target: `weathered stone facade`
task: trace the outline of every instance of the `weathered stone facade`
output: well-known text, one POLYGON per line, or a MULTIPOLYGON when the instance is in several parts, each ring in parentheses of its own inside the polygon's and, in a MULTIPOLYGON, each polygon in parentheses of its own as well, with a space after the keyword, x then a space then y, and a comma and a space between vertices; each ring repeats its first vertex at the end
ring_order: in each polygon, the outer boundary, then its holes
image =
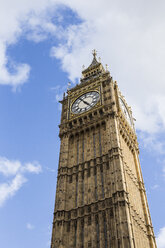
POLYGON ((114 82, 108 71, 104 69, 101 63, 97 62, 95 55, 92 63, 87 69, 82 72, 83 77, 80 84, 67 91, 68 95, 61 100, 62 106, 62 111, 60 129, 60 136, 61 142, 57 185, 52 235, 51 248, 57 248, 61 247, 70 248, 86 248, 90 247, 95 248, 156 248, 155 240, 146 195, 140 165, 138 156, 139 152, 136 134, 132 122, 132 126, 128 122, 121 108, 118 97, 122 98, 128 111, 130 118, 132 118, 132 114, 130 109, 118 89, 117 83, 114 82), (95 90, 100 93, 100 101, 90 110, 78 115, 71 113, 71 106, 74 101, 85 92, 89 92, 95 90))

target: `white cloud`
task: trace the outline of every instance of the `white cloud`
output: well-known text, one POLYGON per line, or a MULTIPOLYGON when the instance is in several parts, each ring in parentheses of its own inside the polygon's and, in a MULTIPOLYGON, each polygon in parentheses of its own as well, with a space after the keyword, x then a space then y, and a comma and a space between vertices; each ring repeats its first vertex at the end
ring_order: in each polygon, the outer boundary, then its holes
POLYGON ((165 99, 164 63, 165 51, 165 18, 164 14, 165 6, 165 2, 160 0, 158 5, 156 1, 135 1, 127 0, 123 2, 122 0, 116 1, 97 0, 93 1, 73 0, 68 1, 64 0, 21 0, 16 0, 12 2, 9 0, 4 1, 0 1, 0 21, 5 25, 1 25, 0 30, 0 84, 8 84, 15 88, 27 81, 31 67, 25 63, 21 64, 14 62, 10 63, 10 66, 14 67, 14 74, 9 70, 9 62, 13 60, 8 57, 6 52, 9 45, 16 43, 21 35, 32 41, 39 42, 51 36, 56 36, 59 40, 59 44, 55 46, 51 49, 51 55, 61 60, 62 69, 68 73, 69 77, 72 81, 81 76, 81 68, 84 63, 87 67, 91 60, 90 52, 94 47, 99 51, 104 63, 108 63, 112 75, 118 82, 120 88, 129 103, 133 108, 133 112, 137 120, 136 127, 143 132, 154 133, 164 132, 165 128, 165 109, 164 105, 165 99), (75 11, 82 21, 74 24, 75 25, 67 24, 64 29, 61 24, 65 18, 60 10, 60 6, 66 6, 75 11))
POLYGON ((27 180, 23 175, 19 174, 17 174, 10 182, 6 183, 4 183, 0 184, 0 206, 2 206, 5 202, 9 198, 15 195, 16 193, 22 186, 27 180))
POLYGON ((32 230, 35 228, 33 224, 32 226, 32 224, 28 222, 26 225, 27 229, 32 230))
POLYGON ((34 162, 32 163, 26 163, 24 167, 23 166, 22 171, 38 174, 42 171, 41 166, 38 162, 34 162))
POLYGON ((26 176, 24 175, 27 173, 39 174, 42 171, 41 166, 38 162, 28 163, 22 164, 20 161, 16 160, 10 160, 4 157, 0 157, 0 174, 5 177, 3 178, 8 182, 1 183, 0 186, 0 207, 10 198, 15 195, 18 190, 22 187, 24 183, 28 180, 26 176), (6 179, 7 177, 7 181, 6 179))
POLYGON ((20 161, 16 160, 12 161, 14 160, 8 160, 8 159, 4 157, 0 157, 0 173, 1 173, 6 176, 9 176, 14 175, 18 172, 21 167, 21 165, 20 161))
POLYGON ((165 227, 164 227, 162 228, 161 228, 157 237, 157 247, 160 248, 165 248, 165 227))
POLYGON ((104 63, 108 63, 113 77, 118 80, 119 86, 129 103, 133 108, 133 112, 137 120, 136 127, 143 132, 156 133, 165 129, 165 109, 164 105, 165 99, 164 97, 165 93, 164 70, 165 62, 164 63, 165 47, 165 30, 164 32, 165 18, 163 12, 165 8, 165 3, 161 0, 158 5, 153 0, 151 5, 149 1, 143 2, 144 1, 133 2, 128 0, 115 2, 113 1, 96 1, 94 6, 92 1, 73 1, 69 2, 71 8, 75 9, 84 22, 80 24, 71 26, 63 33, 66 41, 52 49, 52 55, 61 60, 63 70, 68 72, 70 78, 73 80, 81 75, 81 66, 85 63, 87 67, 92 59, 89 56, 89 51, 95 48, 99 50, 104 63))
POLYGON ((35 161, 32 163, 25 163, 24 165, 18 160, 10 160, 4 157, 0 157, 0 173, 1 173, 5 176, 9 176, 16 175, 18 173, 22 173, 20 174, 27 172, 38 174, 39 173, 42 171, 41 166, 37 161, 35 161))
POLYGON ((30 66, 26 64, 19 64, 13 61, 9 63, 9 59, 6 55, 6 47, 5 43, 0 40, 0 84, 5 85, 10 85, 12 86, 14 90, 20 85, 27 81, 30 71, 30 66), (10 64, 10 67, 12 67, 13 72, 9 72, 8 63, 10 64))
POLYGON ((147 132, 140 132, 139 136, 141 139, 143 143, 143 146, 148 150, 151 152, 151 150, 154 154, 154 152, 159 154, 164 155, 165 153, 165 143, 163 138, 162 140, 163 134, 164 133, 155 134, 147 132), (162 134, 162 138, 161 136, 162 134))
POLYGON ((42 1, 34 0, 16 0, 11 2, 10 0, 3 1, 1 0, 0 3, 0 23, 2 24, 0 27, 0 85, 11 85, 14 90, 27 81, 29 76, 30 70, 30 66, 25 63, 21 63, 13 61, 9 56, 7 52, 8 46, 17 42, 22 35, 26 36, 30 40, 37 42, 41 41, 47 37, 49 33, 53 34, 56 30, 56 26, 48 19, 49 15, 46 15, 49 6, 49 13, 55 9, 51 7, 54 6, 57 1, 52 1, 40 0, 42 1))

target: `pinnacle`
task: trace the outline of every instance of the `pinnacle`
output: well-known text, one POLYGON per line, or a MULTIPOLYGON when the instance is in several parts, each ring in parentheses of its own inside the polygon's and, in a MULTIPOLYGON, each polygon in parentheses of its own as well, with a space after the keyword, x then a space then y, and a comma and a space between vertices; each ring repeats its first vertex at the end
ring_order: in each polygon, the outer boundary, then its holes
POLYGON ((99 62, 98 62, 96 57, 97 55, 97 51, 95 49, 92 51, 93 57, 92 63, 89 65, 88 69, 89 68, 90 68, 99 64, 101 63, 99 62))

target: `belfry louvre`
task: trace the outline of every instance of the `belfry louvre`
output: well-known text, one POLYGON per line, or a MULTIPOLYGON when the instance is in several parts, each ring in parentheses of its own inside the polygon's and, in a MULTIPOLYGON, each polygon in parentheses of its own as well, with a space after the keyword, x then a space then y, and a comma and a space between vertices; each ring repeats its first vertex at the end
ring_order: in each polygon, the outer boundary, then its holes
POLYGON ((139 159, 139 150, 133 120, 131 108, 127 104, 119 89, 116 81, 113 81, 109 71, 103 67, 101 63, 97 61, 95 50, 93 53, 93 60, 89 67, 83 70, 80 84, 76 85, 74 88, 68 89, 67 96, 63 95, 60 131, 59 135, 61 140, 57 183, 54 216, 52 233, 51 248, 136 248, 156 248, 156 244, 143 181, 139 159))

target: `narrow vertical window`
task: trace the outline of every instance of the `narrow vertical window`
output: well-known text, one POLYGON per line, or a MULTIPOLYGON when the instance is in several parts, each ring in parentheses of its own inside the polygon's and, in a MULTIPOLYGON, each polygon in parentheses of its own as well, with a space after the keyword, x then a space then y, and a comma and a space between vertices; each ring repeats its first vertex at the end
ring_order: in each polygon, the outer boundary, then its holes
POLYGON ((88 219, 88 225, 91 225, 91 216, 89 216, 88 219))
POLYGON ((95 184, 95 196, 96 202, 98 200, 97 189, 97 168, 95 166, 94 170, 94 174, 95 184))
POLYGON ((97 248, 101 247, 100 246, 100 242, 99 231, 99 227, 98 216, 96 216, 96 234, 97 244, 97 248))
POLYGON ((84 172, 82 172, 82 206, 84 203, 84 172))
POLYGON ((79 164, 79 139, 77 139, 77 164, 79 164))
POLYGON ((100 157, 102 155, 102 151, 101 138, 101 130, 99 128, 99 147, 100 157))
POLYGON ((70 223, 71 222, 67 223, 67 232, 70 232, 70 223))
POLYGON ((90 162, 88 162, 88 169, 87 174, 89 178, 90 176, 90 162))
POLYGON ((96 158, 96 150, 95 137, 95 133, 93 133, 93 140, 94 152, 94 158, 96 158))
POLYGON ((82 221, 81 224, 81 236, 82 248, 84 248, 84 221, 82 221))
POLYGON ((106 167, 108 171, 109 168, 109 162, 110 161, 106 162, 106 167))
POLYGON ((104 221, 104 236, 105 244, 105 248, 109 247, 107 245, 107 231, 106 220, 105 216, 103 217, 104 221))
MULTIPOLYGON (((84 172, 82 172, 82 205, 84 205, 84 172)), ((82 136, 82 162, 84 162, 84 133, 82 136)))
POLYGON ((82 136, 82 162, 84 162, 84 133, 82 136))
POLYGON ((76 195, 76 207, 77 207, 78 193, 78 174, 76 177, 76 193, 75 191, 76 195))
POLYGON ((104 184, 103 171, 103 167, 101 165, 100 170, 101 174, 101 178, 102 190, 102 196, 104 199, 105 194, 104 196, 104 184))
POLYGON ((77 244, 77 221, 75 221, 75 230, 74 243, 74 247, 76 248, 77 244))
POLYGON ((72 176, 73 175, 69 176, 69 183, 72 183, 72 176))

